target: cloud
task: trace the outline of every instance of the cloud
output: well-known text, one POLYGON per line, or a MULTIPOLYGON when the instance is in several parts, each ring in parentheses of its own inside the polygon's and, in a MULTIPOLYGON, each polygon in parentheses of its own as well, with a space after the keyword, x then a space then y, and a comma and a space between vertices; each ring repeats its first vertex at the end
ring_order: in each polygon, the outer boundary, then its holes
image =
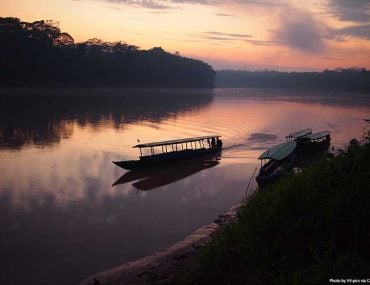
POLYGON ((340 61, 347 60, 346 58, 338 58, 330 57, 326 56, 328 57, 322 57, 323 59, 336 61, 340 61))
POLYGON ((370 0, 358 0, 354 1, 340 0, 330 0, 330 6, 339 18, 343 20, 348 20, 356 21, 351 25, 341 28, 334 28, 329 26, 316 18, 310 12, 287 5, 281 11, 277 29, 271 31, 271 40, 281 45, 287 46, 293 49, 309 53, 317 53, 324 52, 326 48, 326 40, 330 40, 338 42, 342 42, 347 41, 349 37, 360 38, 366 40, 370 40, 370 0), (368 20, 368 22, 363 22, 364 20, 368 20))
POLYGON ((315 19, 308 11, 302 10, 298 10, 297 8, 290 6, 286 6, 284 10, 282 10, 279 20, 278 29, 270 31, 272 41, 288 47, 308 53, 316 53, 323 52, 326 47, 324 39, 329 36, 329 28, 323 23, 315 19))
POLYGON ((224 37, 212 36, 204 36, 203 38, 205 39, 219 41, 235 41, 235 39, 231 38, 224 37))
MULTIPOLYGON (((219 5, 238 4, 250 5, 263 6, 280 6, 282 5, 284 1, 280 0, 157 0, 154 2, 171 3, 175 3, 192 4, 213 5, 219 5)), ((119 1, 121 0, 116 0, 119 1)))
MULTIPOLYGON (((245 5, 265 6, 270 7, 282 6, 283 1, 275 0, 94 0, 97 1, 127 5, 139 7, 156 10, 164 10, 176 8, 180 7, 177 5, 186 4, 191 4, 208 5, 213 6, 234 4, 245 5)), ((218 16, 235 16, 230 14, 219 13, 218 16)), ((93 0, 72 0, 75 1, 95 1, 93 0)))
POLYGON ((189 34, 190 36, 194 38, 198 38, 202 41, 209 41, 210 44, 212 44, 221 42, 226 43, 243 42, 249 39, 251 39, 254 37, 251 35, 247 34, 227 33, 215 31, 208 31, 206 32, 189 34))
POLYGON ((246 34, 225 33, 221 32, 213 31, 209 31, 205 32, 193 33, 188 33, 186 34, 188 38, 168 37, 162 37, 162 39, 177 41, 182 41, 202 43, 208 42, 206 43, 213 45, 217 45, 229 43, 242 43, 246 41, 246 39, 252 38, 253 36, 246 34))
POLYGON ((268 40, 267 41, 261 40, 246 40, 244 41, 254 46, 273 46, 277 45, 277 42, 276 41, 272 41, 268 40))
POLYGON ((225 33, 213 31, 209 31, 204 34, 213 35, 227 37, 235 39, 248 38, 250 38, 254 36, 252 36, 248 34, 241 34, 229 33, 225 33))
POLYGON ((221 13, 217 13, 214 15, 218 16, 223 17, 238 17, 236 15, 221 13))
MULTIPOLYGON (((139 7, 150 9, 160 10, 164 10, 173 8, 175 8, 167 4, 173 2, 170 0, 171 1, 161 0, 94 0, 97 1, 111 3, 117 4, 121 4, 139 7)), ((75 1, 95 1, 93 0, 72 0, 75 1)))
POLYGON ((345 21, 356 22, 360 22, 364 23, 370 21, 370 0, 329 0, 328 7, 331 13, 341 20, 345 21))
POLYGON ((214 0, 158 0, 156 1, 178 3, 195 4, 202 4, 206 5, 215 4, 220 1, 214 0))
POLYGON ((246 43, 250 44, 254 46, 270 46, 277 45, 276 41, 266 40, 258 40, 254 39, 254 36, 247 34, 226 33, 222 32, 212 31, 206 31, 208 32, 196 33, 189 33, 188 35, 194 39, 198 39, 197 42, 203 42, 208 41, 209 44, 219 44, 222 42, 223 44, 228 43, 236 43, 241 44, 246 43))
POLYGON ((364 24, 360 25, 355 25, 349 26, 339 29, 333 30, 332 34, 333 33, 336 36, 342 37, 344 36, 362 38, 360 39, 370 40, 370 24, 364 24))

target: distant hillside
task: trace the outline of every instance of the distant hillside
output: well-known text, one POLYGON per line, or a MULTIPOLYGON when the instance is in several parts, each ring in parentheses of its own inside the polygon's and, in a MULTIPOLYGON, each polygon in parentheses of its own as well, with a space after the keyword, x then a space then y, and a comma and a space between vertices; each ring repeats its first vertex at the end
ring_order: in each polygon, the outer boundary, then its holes
POLYGON ((245 71, 223 70, 217 72, 216 77, 216 87, 239 87, 262 88, 291 89, 316 90, 327 91, 334 91, 355 92, 370 93, 370 71, 365 69, 355 68, 347 69, 326 70, 322 72, 289 72, 267 71, 245 71))
POLYGON ((201 61, 183 57, 178 54, 171 54, 158 47, 148 50, 141 50, 137 47, 120 42, 109 43, 98 39, 93 39, 80 43, 75 43, 71 35, 64 33, 51 21, 22 22, 17 18, 0 18, 0 87, 113 87, 146 88, 156 87, 167 88, 206 88, 213 87, 215 73, 211 66, 201 61))

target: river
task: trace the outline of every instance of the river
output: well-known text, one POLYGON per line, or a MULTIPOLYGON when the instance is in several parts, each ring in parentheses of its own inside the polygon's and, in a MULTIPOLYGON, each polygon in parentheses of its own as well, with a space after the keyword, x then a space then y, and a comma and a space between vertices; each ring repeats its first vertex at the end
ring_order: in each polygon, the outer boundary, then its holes
MULTIPOLYGON (((343 149, 351 138, 360 138, 366 123, 362 120, 370 117, 370 95, 295 91, 239 89, 216 89, 209 90, 0 90, 0 261, 1 265, 0 284, 75 284, 89 275, 147 255, 171 245, 205 224, 209 223, 244 197, 247 184, 258 163, 257 157, 264 149, 283 141, 290 132, 310 127, 314 131, 331 130, 334 150, 343 149), (139 142, 149 142, 206 135, 221 134, 224 147, 221 158, 206 166, 194 163, 190 168, 185 164, 174 167, 159 169, 125 183, 114 183, 127 172, 115 166, 112 161, 138 158, 137 149, 131 148, 139 142)), ((249 192, 257 188, 253 179, 249 192)))

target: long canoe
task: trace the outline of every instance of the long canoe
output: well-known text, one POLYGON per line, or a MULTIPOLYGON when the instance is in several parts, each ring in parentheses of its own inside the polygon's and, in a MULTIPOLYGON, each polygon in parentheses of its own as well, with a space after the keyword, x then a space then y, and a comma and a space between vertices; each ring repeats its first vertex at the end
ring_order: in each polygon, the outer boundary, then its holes
POLYGON ((206 154, 210 154, 222 150, 222 142, 219 135, 209 135, 198 137, 181 139, 147 143, 135 145, 134 148, 138 148, 140 152, 140 156, 138 160, 114 161, 112 162, 123 169, 132 170, 143 168, 150 167, 181 160, 206 154), (143 155, 143 150, 147 149, 150 151, 150 155, 143 155))

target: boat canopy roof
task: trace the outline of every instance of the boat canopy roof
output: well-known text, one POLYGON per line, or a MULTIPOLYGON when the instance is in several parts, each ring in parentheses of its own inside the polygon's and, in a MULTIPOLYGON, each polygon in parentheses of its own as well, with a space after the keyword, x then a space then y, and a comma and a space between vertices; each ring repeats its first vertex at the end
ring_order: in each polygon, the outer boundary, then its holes
POLYGON ((331 134, 330 133, 329 131, 320 131, 322 132, 318 132, 313 134, 311 134, 306 137, 312 140, 316 140, 326 137, 326 136, 331 134))
POLYGON ((265 152, 260 155, 258 159, 266 159, 281 160, 285 158, 291 154, 295 149, 297 145, 297 141, 291 141, 283 143, 282 143, 271 148, 265 151, 265 152))
POLYGON ((312 133, 312 129, 308 128, 306 129, 305 129, 298 131, 295 132, 290 134, 286 137, 299 138, 304 137, 312 133))
POLYGON ((168 145, 176 144, 180 144, 184 143, 197 141, 222 137, 219 135, 207 135, 209 136, 204 136, 191 138, 187 138, 172 140, 156 142, 141 144, 136 145, 132 148, 141 148, 152 147, 168 145))

